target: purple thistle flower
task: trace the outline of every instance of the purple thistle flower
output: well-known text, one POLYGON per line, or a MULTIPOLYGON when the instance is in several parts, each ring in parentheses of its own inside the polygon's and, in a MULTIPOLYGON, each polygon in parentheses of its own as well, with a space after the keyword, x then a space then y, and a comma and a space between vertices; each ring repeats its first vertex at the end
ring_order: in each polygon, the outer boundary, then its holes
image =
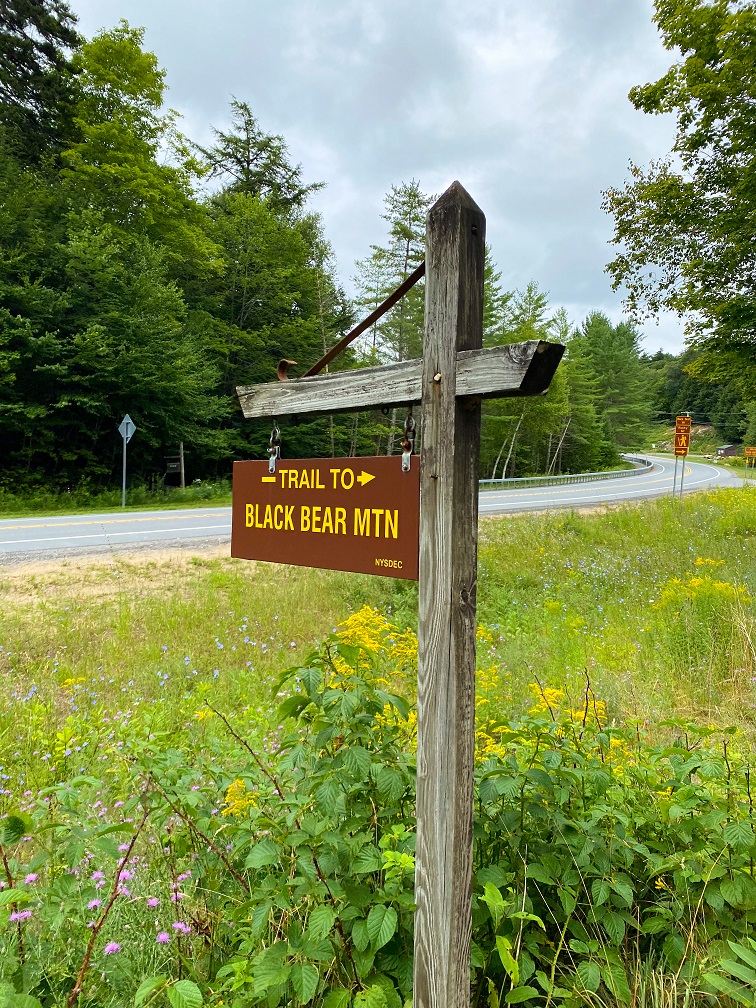
POLYGON ((39 877, 37 873, 30 873, 24 878, 25 883, 30 884, 36 881, 39 877))
POLYGON ((104 879, 104 873, 100 871, 96 871, 91 875, 91 879, 95 880, 104 879))
POLYGON ((130 880, 133 876, 132 871, 124 870, 119 873, 119 881, 125 881, 130 880))
POLYGON ((173 922, 172 926, 174 930, 178 931, 186 935, 190 934, 191 929, 186 923, 182 922, 173 922))
POLYGON ((150 897, 152 898, 147 899, 146 904, 149 907, 153 908, 159 906, 159 899, 155 897, 150 897))
POLYGON ((93 909, 101 906, 101 900, 97 899, 92 899, 87 905, 87 909, 93 909))
POLYGON ((159 932, 156 938, 156 942, 161 944, 165 944, 170 942, 171 938, 170 934, 166 932, 159 932))
POLYGON ((25 910, 23 911, 16 911, 10 914, 8 920, 11 921, 21 921, 29 919, 32 915, 32 910, 25 910))
POLYGON ((121 950, 121 945, 116 942, 112 941, 107 943, 103 950, 103 954, 106 955, 117 953, 121 950))

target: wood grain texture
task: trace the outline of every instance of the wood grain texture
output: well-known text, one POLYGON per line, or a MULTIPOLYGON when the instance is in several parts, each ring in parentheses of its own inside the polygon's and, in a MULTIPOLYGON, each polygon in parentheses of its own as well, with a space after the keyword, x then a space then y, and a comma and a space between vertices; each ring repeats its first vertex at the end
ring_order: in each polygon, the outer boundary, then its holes
MULTIPOLYGON (((422 361, 416 360, 397 364, 360 369, 313 377, 236 388, 244 417, 249 418, 327 412, 348 412, 380 406, 396 406, 420 403, 422 391, 422 361)), ((456 353, 456 395, 486 398, 537 394, 547 388, 564 350, 561 345, 539 341, 526 342, 488 349, 470 349, 456 353)))
MULTIPOLYGON (((455 182, 430 210, 427 223, 426 254, 426 318, 422 388, 422 419, 419 628, 415 962, 413 1005, 417 1008, 469 1008, 472 851, 478 470, 481 406, 464 404, 457 370, 458 354, 467 352, 469 361, 481 359, 485 217, 459 183, 455 182)), ((518 361, 524 376, 539 344, 520 344, 509 358, 518 361)))

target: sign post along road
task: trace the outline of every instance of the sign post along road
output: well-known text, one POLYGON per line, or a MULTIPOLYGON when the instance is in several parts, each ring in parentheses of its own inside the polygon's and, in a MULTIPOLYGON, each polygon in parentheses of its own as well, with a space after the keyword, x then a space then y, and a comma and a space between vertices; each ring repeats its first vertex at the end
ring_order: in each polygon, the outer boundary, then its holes
POLYGON ((691 429, 691 417, 687 416, 678 416, 676 419, 674 452, 674 456, 686 456, 689 450, 691 429))
POLYGON ((680 500, 682 500, 684 476, 685 472, 685 459, 688 453, 690 443, 691 427, 692 421, 689 415, 676 416, 674 448, 675 465, 673 479, 673 488, 672 495, 674 500, 678 465, 678 458, 682 458, 680 478, 680 488, 679 492, 680 500))
MULTIPOLYGON (((413 1008, 470 1008, 470 966, 476 630, 478 462, 482 397, 542 395, 548 388, 565 347, 537 340, 482 350, 485 216, 460 184, 455 181, 428 212, 426 235, 426 303, 423 360, 322 375, 236 389, 245 418, 259 418, 421 404, 417 805, 415 953, 413 1008)), ((328 467, 361 465, 362 459, 324 460, 328 467)), ((246 511, 246 500, 234 500, 234 509, 246 511)), ((276 468, 294 465, 279 460, 276 468)))
POLYGON ((234 462, 233 474, 233 500, 231 556, 237 557, 418 580, 420 459, 412 456, 410 472, 403 472, 400 456, 374 458, 279 460, 273 475, 266 461, 234 462))

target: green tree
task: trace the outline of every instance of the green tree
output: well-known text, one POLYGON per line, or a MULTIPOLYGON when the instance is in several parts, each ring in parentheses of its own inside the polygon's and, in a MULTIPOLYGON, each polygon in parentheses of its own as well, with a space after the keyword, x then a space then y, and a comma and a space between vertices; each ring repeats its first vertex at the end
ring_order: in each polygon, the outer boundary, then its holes
POLYGON ((653 314, 666 307, 685 317, 689 342, 703 351, 694 365, 699 374, 719 381, 732 377, 749 391, 756 378, 756 287, 752 263, 756 223, 756 5, 750 0, 655 0, 655 20, 666 48, 682 56, 660 80, 631 89, 630 99, 636 108, 651 114, 667 113, 676 116, 677 132, 671 156, 645 170, 633 165, 631 182, 605 193, 605 207, 615 217, 615 242, 621 249, 609 267, 616 287, 623 283, 629 289, 628 303, 633 311, 653 314))
POLYGON ((75 29, 76 18, 64 0, 4 0, 0 6, 0 135, 21 160, 28 163, 36 163, 45 154, 59 149, 65 136, 70 135, 74 72, 69 54, 81 41, 75 29))
POLYGON ((642 360, 639 347, 639 338, 635 330, 627 323, 612 324, 606 316, 599 312, 592 312, 570 342, 570 353, 583 360, 593 373, 597 396, 597 409, 607 439, 618 448, 633 448, 643 441, 651 417, 653 398, 653 386, 648 368, 642 360))
POLYGON ((69 185, 71 203, 97 209, 106 223, 119 229, 124 235, 141 234, 162 247, 170 269, 176 279, 191 284, 200 272, 217 273, 223 268, 216 247, 207 239, 203 211, 193 196, 191 164, 163 164, 163 152, 171 150, 176 116, 161 113, 165 89, 164 73, 153 54, 142 50, 143 29, 134 29, 122 20, 118 26, 85 43, 73 58, 79 91, 74 113, 79 138, 62 151, 63 178, 69 185))
MULTIPOLYGON (((385 198, 383 219, 389 227, 386 245, 372 245, 369 257, 357 263, 357 305, 366 313, 370 312, 396 289, 421 263, 425 256, 425 218, 434 198, 422 192, 417 181, 393 186, 385 198)), ((384 360, 397 361, 419 358, 422 354, 424 315, 424 284, 421 280, 375 326, 369 337, 378 355, 384 360)))
POLYGON ((210 147, 192 145, 204 163, 210 177, 220 179, 225 192, 242 193, 263 199, 274 212, 285 214, 301 210, 310 194, 322 188, 324 183, 302 184, 302 165, 291 165, 283 136, 264 133, 247 102, 233 99, 231 103, 232 131, 226 132, 213 128, 215 143, 210 147))

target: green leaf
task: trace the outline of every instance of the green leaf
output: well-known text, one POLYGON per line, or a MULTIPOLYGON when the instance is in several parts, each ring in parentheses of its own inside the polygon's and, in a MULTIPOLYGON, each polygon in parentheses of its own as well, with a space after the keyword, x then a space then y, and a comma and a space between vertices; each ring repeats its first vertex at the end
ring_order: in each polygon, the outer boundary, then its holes
POLYGON ((331 990, 325 998, 323 1004, 323 1008, 347 1008, 351 997, 351 991, 348 989, 338 989, 336 990, 331 990))
POLYGON ((720 883, 720 893, 731 906, 736 907, 743 903, 743 887, 738 877, 731 879, 723 879, 720 883))
POLYGON ((335 924, 336 914, 332 906, 325 904, 314 909, 310 915, 308 920, 307 929, 308 936, 313 940, 317 942, 325 938, 330 932, 335 924))
POLYGON ((662 917, 650 917, 643 921, 640 929, 642 934, 655 934, 660 932, 669 928, 670 924, 669 919, 662 917))
POLYGON ((33 820, 27 815, 18 811, 9 813, 4 819, 0 820, 0 843, 6 846, 12 846, 18 843, 24 836, 29 835, 33 832, 33 820))
POLYGON ((732 951, 752 967, 756 968, 756 943, 752 942, 754 940, 746 939, 751 941, 751 948, 748 948, 740 944, 728 940, 728 944, 732 951))
POLYGON ((612 911, 607 911, 601 919, 601 923, 606 931, 613 945, 619 945, 622 941, 625 935, 626 925, 622 917, 618 914, 612 911))
POLYGON ((723 831, 725 840, 731 847, 737 851, 745 851, 752 847, 755 841, 754 832, 750 824, 743 822, 730 822, 725 825, 723 831))
POLYGON ((511 954, 512 943, 506 938, 502 936, 496 936, 496 948, 503 966, 507 973, 513 985, 519 984, 519 971, 517 962, 511 954))
POLYGON ((359 952, 364 952, 369 948, 370 942, 370 938, 367 929, 367 925, 365 920, 359 920, 354 923, 351 934, 352 940, 355 947, 359 952))
POLYGON ((14 993, 1 1002, 2 1008, 42 1008, 42 1004, 40 1000, 30 995, 22 993, 14 993))
POLYGON ((27 890, 19 890, 17 887, 8 889, 0 890, 0 907, 15 903, 21 905, 32 901, 32 894, 27 890))
POLYGON ((555 885, 555 880, 544 866, 539 864, 527 865, 526 874, 527 879, 533 879, 544 884, 555 885))
POLYGON ((281 719, 297 718, 310 704, 310 700, 300 694, 288 698, 281 703, 278 708, 278 714, 281 719))
POLYGON ((578 964, 576 972, 586 991, 594 993, 598 990, 601 982, 601 975, 599 967, 596 963, 589 961, 583 961, 578 964))
POLYGON ((538 768, 532 768, 525 773, 525 775, 528 780, 550 791, 553 790, 553 782, 551 777, 545 771, 538 768))
POLYGON ((591 895, 594 906, 600 906, 608 900, 611 890, 608 881, 601 879, 594 879, 591 886, 591 895))
POLYGON ((733 976, 751 986, 756 991, 756 971, 733 960, 722 960, 720 964, 722 968, 726 970, 733 976))
POLYGON ((504 999, 507 1004, 518 1004, 526 1001, 533 997, 541 997, 539 991, 531 986, 524 986, 513 989, 509 992, 504 999))
POLYGON ((374 984, 360 992, 354 997, 353 1008, 388 1008, 385 992, 380 985, 374 984))
POLYGON ((301 963, 294 963, 291 970, 291 981, 296 995, 300 1004, 305 1004, 312 1000, 318 987, 319 975, 317 968, 311 963, 307 962, 301 963))
POLYGON ((135 1008, 139 1008, 147 999, 150 995, 163 985, 167 983, 168 978, 164 976, 152 976, 144 979, 139 986, 134 997, 134 1004, 135 1008))
POLYGON ((300 669, 298 674, 306 690, 307 694, 311 699, 315 699, 322 688, 323 677, 321 669, 314 667, 300 669))
POLYGON ((372 760, 368 751, 361 746, 355 745, 342 750, 344 762, 350 773, 362 780, 366 781, 369 777, 372 760))
POLYGON ((631 906, 634 898, 634 891, 632 885, 628 882, 618 880, 611 883, 611 888, 620 898, 627 907, 631 906))
POLYGON ((351 865, 351 874, 362 874, 369 873, 380 870, 383 866, 383 862, 379 851, 372 846, 368 846, 360 851, 354 860, 351 865))
POLYGON ((630 992, 625 971, 619 963, 610 962, 608 965, 601 968, 602 979, 607 988, 620 1002, 625 1003, 630 999, 630 992))
POLYGON ((729 996, 739 1004, 752 1008, 754 1001, 752 994, 748 992, 741 984, 736 984, 728 978, 712 973, 703 974, 703 979, 716 990, 729 996))
POLYGON ((266 838, 261 841, 252 847, 245 860, 245 868, 258 868, 270 865, 278 861, 280 852, 276 843, 271 838, 266 838))
POLYGON ((487 882, 484 887, 484 893, 481 899, 488 907, 494 923, 494 928, 497 929, 507 907, 499 889, 491 882, 487 882))
POLYGON ((367 930, 373 949, 377 951, 389 941, 395 933, 398 921, 398 916, 396 911, 393 907, 384 905, 376 905, 370 911, 367 918, 367 930))
POLYGON ((203 998, 199 987, 194 982, 184 979, 176 982, 167 989, 166 993, 172 1008, 202 1008, 203 1002, 203 998))

